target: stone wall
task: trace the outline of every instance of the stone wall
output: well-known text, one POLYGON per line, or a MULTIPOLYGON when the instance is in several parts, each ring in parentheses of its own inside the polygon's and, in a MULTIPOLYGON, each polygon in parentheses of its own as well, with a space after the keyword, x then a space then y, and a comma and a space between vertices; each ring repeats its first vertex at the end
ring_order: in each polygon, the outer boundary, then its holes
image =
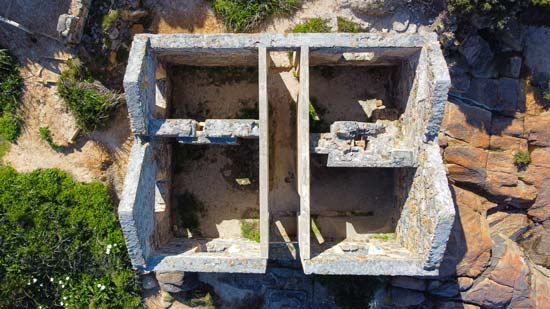
POLYGON ((127 172, 124 183, 124 188, 118 210, 121 227, 125 237, 129 255, 133 265, 140 270, 144 270, 147 260, 153 251, 153 237, 155 226, 155 217, 154 213, 155 197, 155 182, 157 166, 153 156, 153 149, 149 143, 144 141, 137 137, 134 142, 130 155, 127 172))

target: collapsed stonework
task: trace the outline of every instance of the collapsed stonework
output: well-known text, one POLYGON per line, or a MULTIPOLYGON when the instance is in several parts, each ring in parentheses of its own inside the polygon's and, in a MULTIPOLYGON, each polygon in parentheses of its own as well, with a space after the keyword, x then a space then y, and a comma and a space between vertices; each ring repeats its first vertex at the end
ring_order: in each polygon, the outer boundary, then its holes
POLYGON ((438 133, 450 84, 448 71, 435 34, 332 34, 185 34, 163 35, 142 34, 135 35, 124 80, 125 93, 135 138, 118 213, 132 263, 140 271, 265 273, 268 260, 299 260, 306 274, 407 275, 437 275, 454 219, 454 208, 436 137, 438 133), (286 131, 292 140, 287 148, 293 158, 288 166, 280 164, 278 136, 283 120, 296 129, 286 131), (238 106, 250 99, 257 103, 257 113, 245 120, 238 106), (238 233, 245 223, 258 225, 259 241, 238 233), (276 56, 286 52, 292 73, 283 76, 276 56), (181 169, 177 167, 196 155, 197 148, 206 159, 181 169), (329 122, 327 126, 311 125, 316 106, 327 114, 313 120, 329 122), (335 100, 327 99, 325 84, 332 88, 327 91, 347 94, 335 100), (286 99, 276 87, 291 88, 294 83, 296 90, 286 99), (193 210, 204 208, 208 214, 189 215, 193 210), (277 118, 282 108, 288 111, 284 118, 277 118), (225 72, 229 72, 227 80, 218 80, 225 72), (221 185, 218 179, 233 179, 221 185), (206 201, 201 203, 193 192, 206 201))
POLYGON ((69 10, 66 14, 61 14, 58 19, 57 26, 57 31, 61 38, 66 42, 72 44, 76 44, 80 42, 84 29, 85 24, 89 11, 91 4, 91 0, 71 0, 69 10))

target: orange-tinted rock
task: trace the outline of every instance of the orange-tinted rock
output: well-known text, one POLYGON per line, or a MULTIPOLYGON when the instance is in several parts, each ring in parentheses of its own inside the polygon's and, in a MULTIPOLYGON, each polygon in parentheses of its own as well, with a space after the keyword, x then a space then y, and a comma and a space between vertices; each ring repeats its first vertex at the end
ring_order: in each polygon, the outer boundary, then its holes
POLYGON ((539 184, 539 188, 538 190, 537 197, 534 204, 529 208, 528 212, 529 216, 533 217, 533 220, 539 222, 543 222, 550 219, 550 179, 548 179, 539 184))
POLYGON ((529 144, 539 146, 550 146, 550 111, 548 111, 536 116, 526 116, 525 121, 525 129, 529 143, 529 144))
POLYGON ((487 159, 487 171, 504 173, 513 174, 517 173, 517 168, 514 164, 513 154, 506 152, 489 152, 487 159))
POLYGON ((475 147, 485 148, 489 147, 489 137, 488 133, 491 123, 491 114, 489 111, 476 107, 467 105, 448 102, 446 106, 446 110, 442 125, 442 131, 450 137, 464 141, 475 147))
POLYGON ((480 214, 485 215, 487 210, 496 206, 496 204, 491 202, 484 198, 470 191, 461 188, 456 186, 451 186, 451 191, 453 195, 454 201, 455 199, 455 204, 461 207, 468 207, 474 210, 480 214))
POLYGON ((532 266, 531 289, 530 298, 534 303, 536 308, 547 308, 550 304, 550 270, 537 266, 532 266))
POLYGON ((494 197, 497 201, 521 208, 529 207, 533 202, 537 195, 537 190, 534 186, 527 184, 514 175, 506 173, 494 172, 488 172, 487 175, 485 186, 486 191, 494 197))
POLYGON ((513 151, 522 150, 527 151, 527 141, 526 139, 509 136, 490 135, 490 144, 489 148, 493 150, 513 151))
POLYGON ((447 164, 450 179, 459 182, 473 184, 481 187, 485 181, 486 173, 485 168, 487 160, 487 152, 478 148, 461 145, 449 145, 444 152, 444 159, 447 164))
POLYGON ((485 269, 490 259, 491 241, 489 230, 489 226, 484 216, 483 216, 469 207, 457 204, 457 215, 460 221, 460 228, 463 236, 463 240, 457 244, 463 255, 456 267, 456 273, 460 276, 476 277, 485 269))
POLYGON ((468 302, 484 307, 491 308, 532 308, 533 306, 531 299, 529 299, 530 289, 530 269, 526 258, 520 248, 515 242, 514 242, 497 234, 493 236, 493 255, 491 259, 491 267, 485 271, 483 275, 475 281, 472 287, 462 294, 463 299, 468 302))
POLYGON ((514 213, 503 211, 497 211, 497 212, 490 214, 487 218, 490 227, 491 233, 498 233, 503 235, 515 241, 528 227, 532 222, 523 212, 518 212, 514 213))
POLYGON ((499 135, 504 136, 506 135, 516 137, 523 137, 524 131, 524 123, 519 114, 515 117, 493 116, 491 126, 490 134, 495 135, 499 135))

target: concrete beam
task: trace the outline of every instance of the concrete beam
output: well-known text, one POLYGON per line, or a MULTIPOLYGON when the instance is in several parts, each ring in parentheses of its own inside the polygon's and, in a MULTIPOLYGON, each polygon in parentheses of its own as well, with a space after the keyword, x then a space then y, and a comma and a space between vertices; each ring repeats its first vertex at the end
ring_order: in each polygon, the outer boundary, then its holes
POLYGON ((309 48, 303 45, 300 49, 300 70, 299 74, 300 84, 300 88, 297 111, 297 188, 300 198, 300 213, 298 217, 298 239, 301 259, 310 259, 310 174, 309 127, 309 48))
POLYGON ((260 131, 259 146, 260 150, 259 167, 259 178, 260 228, 260 249, 262 258, 268 258, 269 254, 269 207, 268 203, 269 199, 269 111, 267 91, 267 74, 268 68, 267 51, 265 47, 258 47, 258 64, 259 102, 259 115, 260 131))

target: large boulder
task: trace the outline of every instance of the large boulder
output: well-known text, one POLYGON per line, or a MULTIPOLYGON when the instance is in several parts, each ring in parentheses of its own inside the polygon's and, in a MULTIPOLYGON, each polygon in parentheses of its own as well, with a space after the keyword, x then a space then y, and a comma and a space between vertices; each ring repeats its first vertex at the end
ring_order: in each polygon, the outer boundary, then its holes
POLYGON ((525 123, 525 131, 527 135, 528 140, 530 145, 549 147, 550 145, 550 111, 548 111, 536 116, 526 116, 525 123))
POLYGON ((460 221, 459 231, 454 235, 457 247, 461 253, 460 260, 456 266, 456 274, 459 276, 476 277, 486 268, 491 256, 491 240, 488 223, 484 216, 467 206, 457 204, 457 216, 460 221))
POLYGON ((542 85, 550 79, 550 57, 548 57, 548 52, 550 49, 550 28, 546 27, 527 27, 524 43, 525 47, 524 57, 525 63, 530 69, 533 77, 533 82, 538 85, 542 85))
POLYGON ((189 291, 196 287, 198 283, 197 277, 196 273, 172 272, 167 272, 163 273, 156 273, 156 278, 162 290, 171 293, 176 293, 189 291))
POLYGON ((519 240, 521 245, 526 251, 529 256, 533 262, 539 265, 549 268, 550 266, 550 227, 545 228, 542 224, 534 226, 526 232, 522 234, 519 240))
POLYGON ((476 147, 487 148, 489 147, 490 140, 488 132, 491 126, 491 113, 487 110, 473 106, 448 102, 441 128, 446 135, 455 139, 466 142, 472 146, 476 147))
POLYGON ((496 233, 493 237, 493 255, 491 259, 491 266, 480 277, 476 279, 472 287, 466 291, 462 293, 462 299, 467 302, 475 304, 485 308, 530 308, 534 306, 529 298, 530 290, 530 269, 526 258, 521 250, 516 243, 496 233))
POLYGON ((482 188, 485 181, 486 173, 487 152, 481 149, 465 145, 449 145, 444 152, 444 159, 447 164, 447 167, 450 179, 458 183, 462 183, 474 185, 482 188))
POLYGON ((460 52, 463 56, 470 67, 475 68, 481 68, 487 66, 494 56, 492 51, 487 41, 484 40, 481 36, 477 35, 471 35, 463 42, 459 49, 460 52))

